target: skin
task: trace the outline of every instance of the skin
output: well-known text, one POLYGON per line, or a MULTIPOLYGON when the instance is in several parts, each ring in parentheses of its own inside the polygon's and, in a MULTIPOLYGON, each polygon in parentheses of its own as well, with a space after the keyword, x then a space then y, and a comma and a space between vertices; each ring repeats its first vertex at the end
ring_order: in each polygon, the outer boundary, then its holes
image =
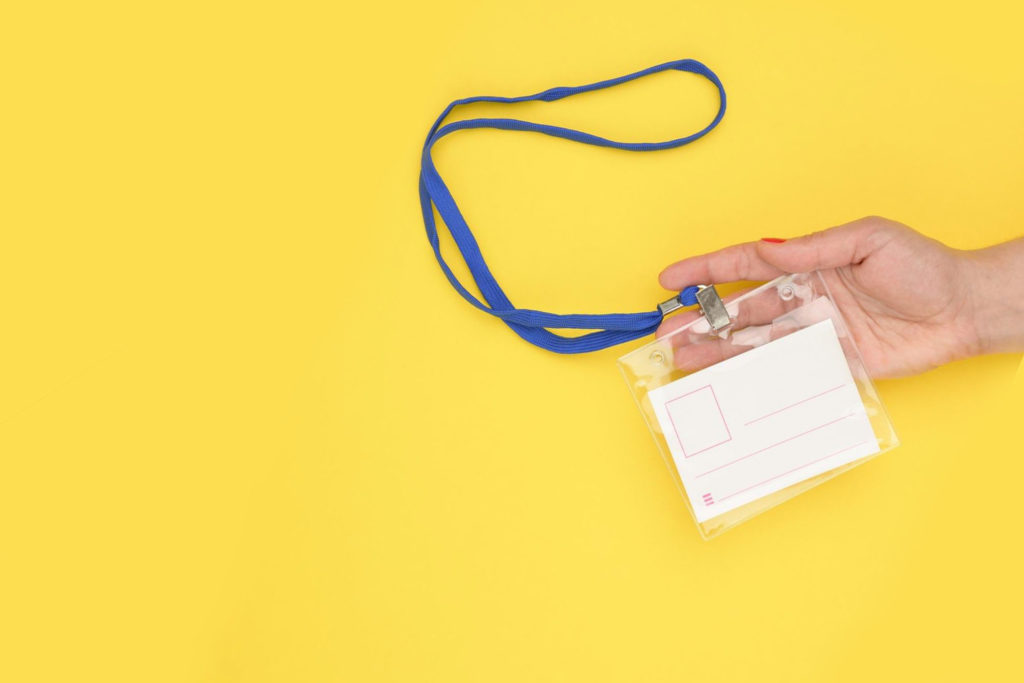
MULTIPOLYGON (((878 217, 868 217, 843 225, 786 241, 763 240, 731 246, 718 251, 682 260, 667 267, 658 278, 665 288, 676 291, 697 284, 771 279, 786 273, 821 271, 873 377, 896 377, 918 373, 958 359, 991 352, 1024 351, 1024 238, 981 250, 967 251, 952 249, 897 222, 878 217)), ((685 315, 668 318, 657 332, 661 337, 691 320, 685 315)))

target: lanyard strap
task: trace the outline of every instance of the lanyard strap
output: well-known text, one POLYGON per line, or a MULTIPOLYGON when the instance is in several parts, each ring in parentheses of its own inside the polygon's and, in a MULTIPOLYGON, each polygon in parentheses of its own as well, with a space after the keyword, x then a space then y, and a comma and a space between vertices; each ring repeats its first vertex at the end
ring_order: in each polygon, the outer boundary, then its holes
MULTIPOLYGON (((423 149, 419 182, 419 192, 423 217, 428 239, 445 276, 462 297, 479 309, 501 319, 517 334, 534 345, 559 353, 581 353, 599 350, 645 336, 655 331, 663 318, 662 310, 628 314, 556 314, 515 307, 500 287, 487 266, 476 240, 434 164, 430 153, 434 144, 445 136, 463 129, 485 128, 534 132, 592 145, 639 152, 676 148, 697 140, 715 128, 722 119, 726 108, 726 97, 723 85, 715 73, 697 60, 683 59, 662 64, 616 78, 581 86, 552 88, 536 94, 516 97, 478 96, 455 100, 446 107, 430 129, 423 149), (685 137, 659 142, 628 143, 615 141, 572 129, 508 118, 479 118, 458 121, 441 126, 444 120, 458 105, 480 102, 513 103, 531 101, 551 102, 577 94, 608 88, 665 70, 674 70, 698 74, 712 82, 718 89, 720 106, 716 116, 704 129, 685 137), (434 213, 435 206, 452 237, 486 303, 478 299, 463 286, 442 257, 434 213), (583 335, 569 337, 553 333, 550 329, 573 329, 596 330, 583 335)), ((696 286, 683 291, 677 299, 680 305, 695 305, 696 286)))

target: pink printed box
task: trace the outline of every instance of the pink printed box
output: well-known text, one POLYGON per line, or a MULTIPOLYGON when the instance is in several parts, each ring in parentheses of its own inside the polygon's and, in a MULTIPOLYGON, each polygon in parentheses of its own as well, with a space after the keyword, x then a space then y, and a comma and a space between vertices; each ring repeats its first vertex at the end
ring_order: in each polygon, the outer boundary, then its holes
POLYGON ((712 386, 708 385, 678 397, 665 404, 675 431, 675 435, 683 452, 684 456, 688 458, 730 441, 732 437, 712 386))

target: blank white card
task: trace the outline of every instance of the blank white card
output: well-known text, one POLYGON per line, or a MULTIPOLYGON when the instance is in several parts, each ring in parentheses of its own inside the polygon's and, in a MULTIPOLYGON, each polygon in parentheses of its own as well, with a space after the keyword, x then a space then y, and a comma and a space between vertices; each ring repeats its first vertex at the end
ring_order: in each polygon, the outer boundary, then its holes
POLYGON ((648 394, 698 522, 702 522, 804 480, 879 451, 879 447, 831 319, 827 319, 689 375, 657 389, 648 394))

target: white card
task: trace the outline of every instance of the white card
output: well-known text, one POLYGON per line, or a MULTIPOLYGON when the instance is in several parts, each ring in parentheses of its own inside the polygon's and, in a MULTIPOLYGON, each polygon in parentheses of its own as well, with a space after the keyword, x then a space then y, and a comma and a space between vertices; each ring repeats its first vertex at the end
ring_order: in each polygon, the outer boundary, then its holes
POLYGON ((879 451, 879 447, 831 319, 827 319, 699 371, 650 392, 649 397, 698 522, 702 522, 804 480, 879 451))

